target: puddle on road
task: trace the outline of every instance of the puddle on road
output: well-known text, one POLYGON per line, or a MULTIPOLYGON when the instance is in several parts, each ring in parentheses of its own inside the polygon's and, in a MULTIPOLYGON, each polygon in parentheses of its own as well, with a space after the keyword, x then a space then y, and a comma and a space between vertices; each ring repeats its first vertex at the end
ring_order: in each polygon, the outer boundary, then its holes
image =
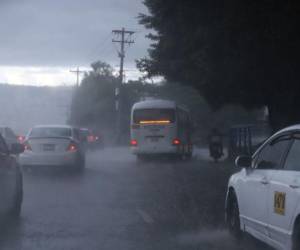
POLYGON ((107 162, 111 164, 114 163, 135 163, 136 159, 134 155, 132 154, 131 153, 129 148, 125 147, 118 147, 116 148, 106 148, 102 150, 90 151, 87 152, 87 160, 89 160, 89 162, 99 162, 99 160, 102 162, 107 162))
POLYGON ((204 246, 210 246, 212 250, 213 249, 233 249, 234 245, 235 245, 233 240, 229 234, 226 230, 208 230, 206 231, 202 230, 200 231, 187 233, 183 233, 183 234, 177 236, 177 240, 179 244, 183 245, 204 246))
POLYGON ((185 247, 197 247, 197 250, 220 250, 218 249, 227 250, 270 250, 270 248, 260 242, 249 236, 244 236, 243 240, 237 241, 233 238, 227 230, 200 230, 196 231, 187 233, 183 233, 177 236, 176 239, 177 243, 185 247))

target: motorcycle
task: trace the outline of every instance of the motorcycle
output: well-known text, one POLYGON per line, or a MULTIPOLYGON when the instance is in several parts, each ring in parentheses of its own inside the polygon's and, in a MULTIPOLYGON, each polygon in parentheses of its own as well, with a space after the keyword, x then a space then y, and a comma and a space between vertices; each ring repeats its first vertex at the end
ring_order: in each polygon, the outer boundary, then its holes
POLYGON ((214 160, 215 162, 219 162, 218 161, 223 155, 223 148, 221 144, 219 143, 211 143, 209 147, 210 151, 210 155, 214 160))

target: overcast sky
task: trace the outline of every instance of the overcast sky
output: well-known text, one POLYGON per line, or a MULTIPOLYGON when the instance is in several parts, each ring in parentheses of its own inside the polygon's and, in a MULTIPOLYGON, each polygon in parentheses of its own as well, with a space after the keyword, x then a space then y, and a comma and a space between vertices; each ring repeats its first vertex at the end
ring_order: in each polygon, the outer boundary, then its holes
POLYGON ((0 82, 19 84, 57 85, 62 83, 71 84, 75 81, 75 76, 68 71, 78 66, 87 69, 91 62, 99 59, 107 62, 118 68, 119 60, 116 50, 118 46, 111 43, 113 36, 110 30, 124 27, 137 32, 134 36, 135 43, 127 50, 125 64, 127 79, 137 77, 134 60, 146 55, 149 42, 145 37, 146 31, 143 26, 139 25, 137 19, 138 14, 147 12, 141 0, 15 0, 0 0, 0 82))

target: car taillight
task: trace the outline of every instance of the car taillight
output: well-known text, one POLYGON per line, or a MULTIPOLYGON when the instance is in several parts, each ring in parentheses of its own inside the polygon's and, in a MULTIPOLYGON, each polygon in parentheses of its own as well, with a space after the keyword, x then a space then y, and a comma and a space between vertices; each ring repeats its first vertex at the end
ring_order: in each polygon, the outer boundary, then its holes
POLYGON ((180 140, 176 138, 175 138, 172 143, 172 144, 176 146, 181 144, 180 140))
POLYGON ((76 152, 78 149, 77 145, 73 142, 71 142, 68 147, 67 150, 69 152, 76 152))
POLYGON ((20 143, 23 143, 25 139, 25 136, 18 136, 17 138, 20 143))
POLYGON ((32 151, 32 149, 29 143, 30 142, 24 142, 24 150, 27 151, 32 151))
POLYGON ((138 144, 137 140, 133 140, 135 139, 131 140, 130 144, 132 145, 130 146, 137 146, 138 144))
POLYGON ((88 142, 94 142, 95 140, 95 139, 93 135, 89 135, 87 138, 88 142))

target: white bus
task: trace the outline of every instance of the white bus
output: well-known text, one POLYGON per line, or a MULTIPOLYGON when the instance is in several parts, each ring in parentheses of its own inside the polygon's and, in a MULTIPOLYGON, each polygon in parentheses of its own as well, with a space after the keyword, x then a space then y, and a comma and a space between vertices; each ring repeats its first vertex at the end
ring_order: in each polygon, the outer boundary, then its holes
POLYGON ((175 102, 164 100, 150 100, 136 103, 133 105, 131 113, 131 150, 139 159, 143 159, 146 155, 159 155, 164 154, 177 156, 188 159, 191 158, 193 149, 191 138, 192 126, 189 111, 179 106, 175 102))

